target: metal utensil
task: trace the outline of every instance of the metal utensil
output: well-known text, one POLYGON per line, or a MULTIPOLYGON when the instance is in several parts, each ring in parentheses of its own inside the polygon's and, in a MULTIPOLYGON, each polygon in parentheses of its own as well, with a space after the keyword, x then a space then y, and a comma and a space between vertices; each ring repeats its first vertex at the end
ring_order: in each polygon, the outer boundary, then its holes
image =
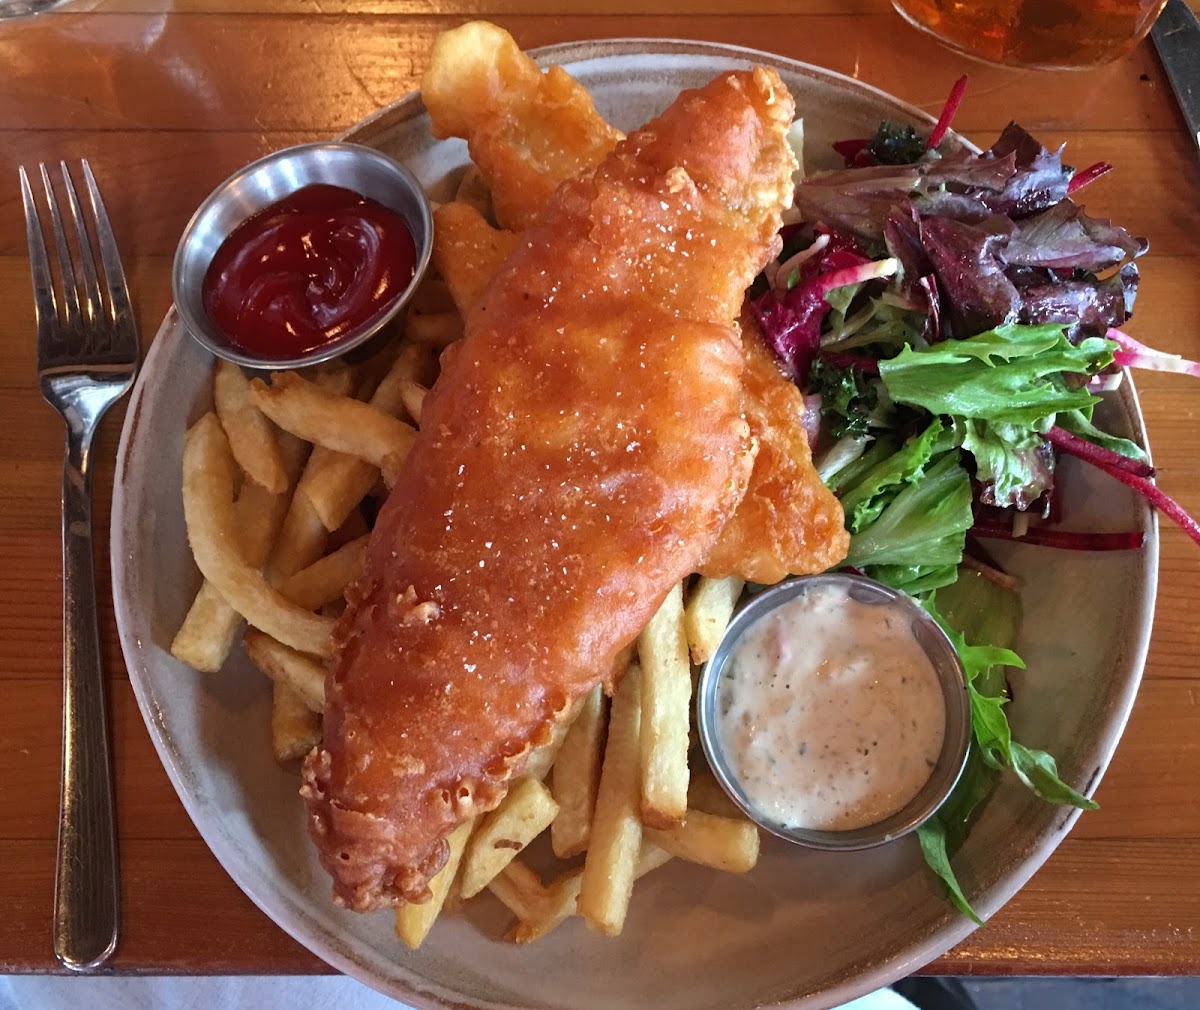
POLYGON ((64 419, 67 429, 62 498, 64 653, 63 751, 54 916, 54 950, 62 965, 81 972, 104 964, 116 947, 119 919, 119 883, 105 685, 99 647, 91 517, 92 441, 101 416, 132 386, 139 364, 139 343, 119 255, 103 202, 87 160, 81 163, 90 211, 84 212, 66 163, 61 163, 62 182, 73 227, 74 250, 64 227, 48 170, 39 165, 58 263, 57 285, 48 257, 37 206, 25 168, 20 169, 38 334, 38 370, 42 394, 64 419), (89 225, 99 254, 102 276, 98 275, 89 225))
POLYGON ((1170 0, 1151 30, 1151 36, 1181 111, 1189 128, 1194 143, 1200 148, 1200 22, 1185 0, 1170 0))

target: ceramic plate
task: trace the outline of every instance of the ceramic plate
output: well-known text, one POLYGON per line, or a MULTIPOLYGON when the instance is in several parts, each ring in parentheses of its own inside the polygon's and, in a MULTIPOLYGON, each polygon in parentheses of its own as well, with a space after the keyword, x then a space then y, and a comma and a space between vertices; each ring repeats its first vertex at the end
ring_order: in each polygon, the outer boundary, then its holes
MULTIPOLYGON (((758 868, 742 878, 671 863, 638 886, 623 936, 603 939, 572 920, 535 947, 512 947, 499 940, 509 915, 489 897, 472 904, 467 914, 440 921, 421 950, 409 954, 393 936, 391 914, 358 915, 338 910, 329 901, 330 884, 307 840, 295 769, 279 769, 269 753, 269 685, 238 652, 217 676, 199 676, 172 659, 167 649, 200 581, 187 547, 180 492, 181 451, 185 427, 209 408, 210 356, 183 333, 173 313, 166 318, 143 367, 125 423, 116 478, 112 550, 116 607, 124 653, 144 719, 173 783, 199 831, 231 876, 275 922, 331 965, 422 1010, 467 1008, 734 1010, 777 1003, 796 1008, 826 1008, 888 983, 945 952, 972 929, 942 897, 911 839, 862 854, 805 852, 767 838, 758 868)), ((1071 514, 1081 528, 1146 530, 1142 552, 1093 555, 1028 548, 996 549, 1022 580, 1025 620, 1019 648, 1030 669, 1014 680, 1013 726, 1021 741, 1054 752, 1066 780, 1091 792, 1113 751, 1133 701, 1147 648, 1157 573, 1157 540, 1153 514, 1122 487, 1066 460, 1062 472, 1071 514)), ((563 64, 591 90, 602 113, 626 131, 656 115, 684 88, 698 86, 724 70, 762 62, 778 68, 805 118, 809 167, 834 167, 830 141, 870 134, 880 119, 928 124, 925 114, 857 81, 774 56, 714 45, 653 39, 554 46, 537 54, 545 62, 563 64)), ((1065 836, 1077 813, 1044 804, 1009 781, 990 801, 955 867, 976 909, 991 915, 1023 884, 1065 836)), ((436 198, 467 160, 462 141, 433 142, 420 99, 412 94, 349 131, 347 138, 376 146, 409 165, 436 198)), ((1146 443, 1133 385, 1128 380, 1102 409, 1111 429, 1146 443)))

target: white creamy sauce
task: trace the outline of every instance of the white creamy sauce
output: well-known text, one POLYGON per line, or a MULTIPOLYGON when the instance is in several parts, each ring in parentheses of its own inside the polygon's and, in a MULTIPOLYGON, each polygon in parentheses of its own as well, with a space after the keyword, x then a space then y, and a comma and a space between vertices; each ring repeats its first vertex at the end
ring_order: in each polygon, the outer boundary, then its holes
POLYGON ((936 669, 911 630, 911 617, 898 606, 865 604, 851 599, 845 587, 815 584, 804 594, 781 605, 750 627, 739 640, 718 684, 718 735, 730 768, 753 807, 771 820, 791 828, 847 830, 876 823, 904 807, 928 780, 940 754, 945 730, 945 704, 936 669))

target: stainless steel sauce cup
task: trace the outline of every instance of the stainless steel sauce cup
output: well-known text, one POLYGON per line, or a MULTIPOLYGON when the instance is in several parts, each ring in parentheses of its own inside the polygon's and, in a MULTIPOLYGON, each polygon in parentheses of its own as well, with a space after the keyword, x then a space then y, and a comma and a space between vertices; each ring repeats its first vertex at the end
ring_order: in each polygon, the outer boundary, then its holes
POLYGON ((933 815, 953 790, 965 766, 971 734, 971 715, 962 665, 950 639, 914 598, 865 577, 839 572, 792 579, 763 591, 745 601, 733 618, 716 650, 702 671, 697 692, 697 723, 702 746, 715 775, 729 796, 752 820, 771 833, 799 845, 826 850, 854 850, 876 846, 908 834, 933 815), (718 685, 744 632, 776 608, 808 592, 812 586, 832 583, 843 586, 852 599, 863 604, 898 606, 911 616, 913 633, 931 661, 941 685, 946 717, 942 750, 927 782, 904 808, 876 823, 851 830, 826 830, 791 827, 768 818, 751 803, 723 749, 719 732, 718 685))
POLYGON ((433 233, 432 208, 418 180, 407 169, 379 151, 352 143, 310 143, 280 150, 251 163, 224 181, 200 206, 184 230, 175 255, 172 278, 175 307, 184 326, 195 339, 214 354, 247 367, 278 369, 303 367, 338 357, 367 343, 402 310, 418 286, 431 258, 433 233), (416 259, 413 281, 368 320, 338 340, 293 359, 258 357, 232 345, 211 321, 202 302, 202 289, 206 273, 219 247, 239 225, 266 208, 313 183, 338 186, 374 200, 401 216, 414 240, 416 259))

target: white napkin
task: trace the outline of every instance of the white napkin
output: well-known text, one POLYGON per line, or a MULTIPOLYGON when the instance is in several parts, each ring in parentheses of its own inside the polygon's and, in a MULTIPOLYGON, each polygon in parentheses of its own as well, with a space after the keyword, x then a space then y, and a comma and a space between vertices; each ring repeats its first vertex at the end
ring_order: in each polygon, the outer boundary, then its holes
MULTIPOLYGON (((0 976, 0 1010, 202 1010, 339 1010, 402 1010, 405 1006, 345 976, 253 976, 91 977, 26 975, 22 976, 0 976)), ((881 990, 842 1006, 836 1010, 913 1010, 913 1004, 889 990, 881 990)))

